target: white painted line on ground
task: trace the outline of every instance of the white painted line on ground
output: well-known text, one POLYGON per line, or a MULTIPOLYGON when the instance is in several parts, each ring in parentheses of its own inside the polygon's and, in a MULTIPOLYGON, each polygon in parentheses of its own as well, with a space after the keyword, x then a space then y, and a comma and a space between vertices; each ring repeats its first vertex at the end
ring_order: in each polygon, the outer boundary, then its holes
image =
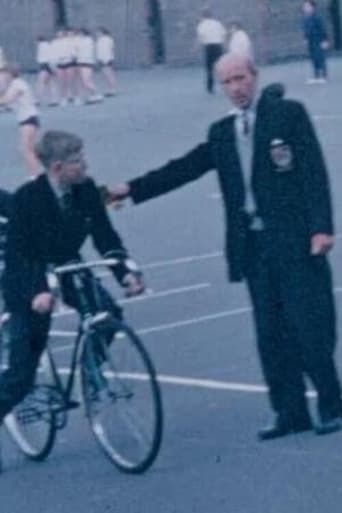
POLYGON ((315 115, 312 117, 316 120, 317 120, 338 121, 342 120, 342 116, 340 115, 315 115))
POLYGON ((251 307, 244 307, 241 308, 219 312, 203 316, 197 317, 175 322, 138 330, 137 333, 143 335, 151 333, 173 329, 177 328, 206 322, 219 319, 243 314, 251 312, 251 307))
POLYGON ((200 290, 211 287, 211 284, 208 282, 200 283, 188 286, 180 287, 159 292, 153 292, 132 298, 117 301, 120 304, 125 304, 137 302, 146 300, 151 299, 156 299, 169 296, 174 295, 200 290))
MULTIPOLYGON (((174 329, 220 319, 234 316, 243 315, 252 311, 252 307, 242 307, 236 309, 228 310, 208 315, 202 316, 165 324, 159 325, 137 330, 137 334, 142 335, 174 329)), ((75 331, 51 330, 49 335, 59 338, 74 338, 78 332, 75 331)), ((61 352, 70 349, 70 345, 58 346, 54 351, 61 352)), ((334 293, 342 293, 342 287, 334 287, 334 293)))
MULTIPOLYGON (((65 338, 75 338, 77 334, 77 332, 76 331, 60 330, 53 330, 55 329, 51 330, 50 331, 49 335, 55 337, 60 338, 58 337, 65 338)), ((68 347, 71 347, 70 344, 68 347)), ((66 347, 65 347, 66 350, 68 348, 66 347)), ((59 349, 60 351, 60 348, 56 348, 59 349)))
POLYGON ((63 306, 62 306, 56 310, 52 315, 53 318, 65 317, 66 316, 73 315, 77 312, 76 311, 67 307, 63 306))
POLYGON ((209 197, 214 200, 221 200, 222 196, 222 194, 218 192, 214 193, 211 193, 209 197))
MULTIPOLYGON (((155 326, 148 328, 137 330, 137 334, 141 335, 145 335, 151 333, 172 329, 219 319, 222 318, 239 315, 251 312, 251 307, 244 307, 242 308, 234 309, 203 316, 161 325, 155 326)), ((74 338, 78 332, 75 331, 51 330, 50 335, 55 337, 70 338, 74 338)), ((64 351, 70 348, 72 346, 68 345, 66 346, 60 346, 53 351, 64 351)))
MULTIPOLYGON (((142 265, 141 267, 143 270, 160 268, 169 266, 173 266, 191 263, 199 261, 221 257, 223 256, 223 251, 216 251, 214 252, 201 254, 199 255, 194 255, 172 259, 170 260, 164 260, 142 265)), ((98 273, 99 278, 104 278, 112 275, 112 273, 106 271, 102 273, 98 273)))
MULTIPOLYGON (((172 289, 168 289, 164 291, 154 293, 150 288, 148 292, 143 295, 128 299, 118 300, 118 304, 122 305, 154 299, 185 293, 192 292, 205 289, 211 287, 211 283, 205 282, 196 284, 172 289)), ((53 318, 58 318, 73 315, 76 313, 75 310, 68 308, 62 305, 57 311, 53 313, 53 318)))
POLYGON ((166 266, 173 266, 182 264, 191 263, 197 261, 205 260, 210 259, 221 257, 224 253, 221 251, 217 251, 213 252, 197 255, 195 255, 168 260, 161 261, 143 265, 143 269, 151 269, 158 268, 166 266))
MULTIPOLYGON (((264 394, 268 392, 268 388, 264 385, 230 382, 209 379, 193 378, 158 374, 157 378, 160 383, 165 384, 195 388, 218 390, 235 392, 250 393, 264 394)), ((130 379, 140 381, 144 381, 148 378, 146 374, 134 373, 119 373, 119 376, 124 379, 130 379)), ((67 375, 71 373, 69 368, 59 368, 58 372, 63 375, 67 375)), ((316 397, 317 393, 311 390, 306 393, 307 397, 316 397)))

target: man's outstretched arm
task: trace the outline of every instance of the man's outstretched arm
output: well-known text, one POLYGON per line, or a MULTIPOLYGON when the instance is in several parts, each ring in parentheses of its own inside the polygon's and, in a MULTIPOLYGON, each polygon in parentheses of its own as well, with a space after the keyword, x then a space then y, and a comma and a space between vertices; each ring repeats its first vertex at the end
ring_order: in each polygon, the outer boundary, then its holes
POLYGON ((108 191, 108 202, 113 202, 120 201, 130 196, 134 203, 139 203, 167 193, 199 178, 211 169, 215 167, 212 157, 209 143, 202 143, 180 158, 169 161, 167 164, 155 170, 149 172, 126 183, 119 184, 108 191))

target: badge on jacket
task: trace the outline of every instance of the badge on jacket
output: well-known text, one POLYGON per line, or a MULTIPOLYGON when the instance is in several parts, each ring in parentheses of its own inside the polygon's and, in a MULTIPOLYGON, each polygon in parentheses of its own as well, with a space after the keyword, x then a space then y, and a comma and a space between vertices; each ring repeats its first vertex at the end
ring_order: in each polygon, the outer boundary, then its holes
POLYGON ((293 153, 290 146, 282 139, 273 139, 270 143, 270 154, 271 160, 275 167, 275 171, 280 172, 285 172, 289 171, 293 169, 293 153))

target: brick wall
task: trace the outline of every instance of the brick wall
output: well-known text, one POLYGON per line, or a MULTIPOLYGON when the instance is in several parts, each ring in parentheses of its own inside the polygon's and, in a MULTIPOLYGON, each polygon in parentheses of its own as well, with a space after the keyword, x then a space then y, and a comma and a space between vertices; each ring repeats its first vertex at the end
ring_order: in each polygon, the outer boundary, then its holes
POLYGON ((119 66, 129 66, 146 65, 150 63, 150 58, 146 17, 145 0, 65 0, 68 21, 70 25, 78 27, 85 27, 91 30, 95 29, 99 26, 104 26, 114 35, 116 44, 117 56, 117 62, 119 66))
POLYGON ((52 34, 54 25, 54 14, 50 0, 0 0, 0 7, 2 15, 2 19, 0 25, 0 44, 3 48, 6 56, 8 60, 13 61, 26 68, 30 69, 35 66, 35 54, 36 38, 42 34, 52 34))
MULTIPOLYGON (((226 25, 233 18, 239 18, 250 35, 255 45, 257 59, 262 62, 302 55, 305 51, 305 45, 302 37, 300 20, 302 0, 211 0, 210 5, 215 16, 226 25)), ((199 13, 202 3, 197 0, 160 0, 164 17, 166 49, 168 62, 176 64, 183 64, 197 61, 199 52, 195 45, 196 35, 196 26, 199 20, 199 13)), ((320 0, 318 4, 325 16, 327 11, 328 0, 320 0)))
MULTIPOLYGON (((301 32, 300 21, 300 11, 302 0, 209 0, 215 16, 224 23, 228 23, 232 18, 240 18, 251 36, 255 45, 257 58, 261 63, 301 55, 306 51, 301 32)), ((100 25, 107 27, 114 35, 117 49, 118 65, 124 67, 147 65, 153 61, 147 20, 148 4, 149 0, 64 0, 69 24, 94 29, 100 25)), ((38 34, 51 34, 54 24, 53 0, 0 0, 0 6, 3 21, 0 25, 0 42, 9 58, 18 62, 28 68, 32 68, 34 64, 35 40, 38 34)), ((171 65, 180 65, 198 62, 201 57, 200 51, 196 44, 196 26, 199 20, 199 11, 205 0, 159 0, 163 24, 166 55, 166 62, 171 65)), ((329 0, 317 0, 322 12, 327 16, 329 0)))

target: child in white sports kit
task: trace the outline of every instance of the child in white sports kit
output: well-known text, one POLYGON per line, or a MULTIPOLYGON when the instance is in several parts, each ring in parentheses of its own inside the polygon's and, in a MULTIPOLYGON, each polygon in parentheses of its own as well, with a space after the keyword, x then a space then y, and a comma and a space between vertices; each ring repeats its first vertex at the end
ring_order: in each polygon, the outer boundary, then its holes
POLYGON ((47 101, 48 106, 54 106, 58 105, 55 84, 55 73, 52 64, 52 43, 47 37, 40 36, 37 40, 36 51, 37 73, 36 92, 39 102, 47 101))
POLYGON ((104 96, 113 96, 116 92, 116 80, 113 68, 114 63, 115 59, 115 47, 113 38, 107 29, 100 27, 97 32, 97 36, 95 42, 96 58, 102 72, 108 88, 104 96))
POLYGON ((29 85, 20 75, 19 69, 13 65, 7 65, 0 69, 0 81, 6 88, 5 93, 0 98, 0 105, 11 105, 16 114, 17 120, 19 125, 20 141, 20 145, 26 168, 30 176, 33 177, 39 173, 40 165, 34 150, 39 124, 39 114, 36 105, 35 99, 29 85))
POLYGON ((72 84, 72 80, 73 74, 72 69, 75 65, 75 51, 67 30, 65 29, 61 29, 57 31, 56 36, 52 42, 52 61, 56 71, 60 92, 60 106, 64 107, 68 105, 69 100, 73 99, 72 84))
POLYGON ((93 72, 95 64, 95 44, 90 32, 86 29, 81 29, 77 48, 77 61, 81 82, 85 90, 89 95, 85 103, 96 103, 102 101, 103 97, 99 94, 93 79, 93 72))

